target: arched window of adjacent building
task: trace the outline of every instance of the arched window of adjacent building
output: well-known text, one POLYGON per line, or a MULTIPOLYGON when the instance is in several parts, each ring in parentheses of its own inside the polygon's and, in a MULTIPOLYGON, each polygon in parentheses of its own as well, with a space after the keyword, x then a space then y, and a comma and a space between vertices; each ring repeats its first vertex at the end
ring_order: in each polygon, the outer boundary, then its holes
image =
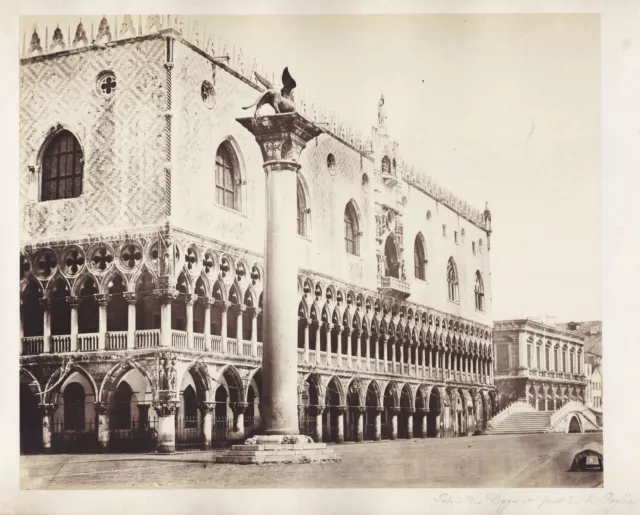
POLYGON ((475 295, 475 304, 476 310, 481 311, 485 311, 484 298, 484 287, 482 277, 479 271, 476 271, 475 278, 475 285, 474 289, 475 295))
POLYGON ((298 234, 302 236, 308 237, 309 233, 309 216, 310 210, 308 206, 308 201, 304 186, 299 176, 297 182, 297 220, 298 234))
POLYGON ((349 202, 346 207, 344 215, 345 231, 345 245, 347 254, 359 255, 359 239, 360 235, 358 217, 353 202, 349 202))
POLYGON ((64 430, 83 430, 85 425, 85 392, 83 386, 76 382, 71 382, 65 389, 63 393, 64 407, 64 430))
POLYGON ((448 262, 447 271, 448 295, 449 300, 454 302, 458 300, 458 277, 457 268, 454 260, 451 257, 448 262))
POLYGON ((49 143, 44 151, 42 159, 42 171, 41 200, 45 201, 78 197, 82 192, 83 168, 83 153, 78 141, 70 131, 62 130, 49 143))
POLYGON ((415 277, 422 280, 426 280, 426 254, 425 250, 424 239, 420 232, 415 238, 414 247, 414 267, 415 277))
POLYGON ((241 209, 241 200, 240 191, 241 181, 237 155, 235 153, 229 142, 225 141, 218 147, 216 155, 216 203, 221 206, 240 211, 241 209))

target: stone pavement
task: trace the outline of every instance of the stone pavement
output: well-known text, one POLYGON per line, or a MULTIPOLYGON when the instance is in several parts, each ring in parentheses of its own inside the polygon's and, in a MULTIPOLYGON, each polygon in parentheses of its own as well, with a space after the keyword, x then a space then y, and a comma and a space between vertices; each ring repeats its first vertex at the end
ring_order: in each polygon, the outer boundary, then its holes
POLYGON ((350 444, 332 446, 342 458, 342 462, 293 465, 230 465, 212 463, 216 452, 185 453, 170 455, 126 455, 122 454, 78 455, 42 455, 21 457, 21 488, 26 489, 178 488, 292 488, 471 487, 602 487, 603 472, 569 472, 573 450, 593 441, 602 442, 602 434, 538 434, 533 435, 507 435, 350 444))

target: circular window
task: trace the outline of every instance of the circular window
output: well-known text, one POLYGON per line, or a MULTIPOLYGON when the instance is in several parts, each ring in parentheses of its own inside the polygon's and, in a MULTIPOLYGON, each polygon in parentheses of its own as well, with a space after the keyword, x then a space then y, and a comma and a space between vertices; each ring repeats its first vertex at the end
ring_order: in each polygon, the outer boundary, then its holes
POLYGON ((367 174, 365 173, 363 173, 362 178, 362 187, 365 193, 368 193, 369 191, 369 179, 367 174))
POLYGON ((97 93, 101 96, 106 98, 110 97, 115 94, 115 90, 117 85, 115 74, 111 71, 102 71, 98 76, 96 85, 97 93))
POLYGON ((214 107, 215 103, 215 91, 213 85, 208 81, 206 80, 202 82, 201 89, 201 96, 204 103, 206 107, 210 109, 214 107))

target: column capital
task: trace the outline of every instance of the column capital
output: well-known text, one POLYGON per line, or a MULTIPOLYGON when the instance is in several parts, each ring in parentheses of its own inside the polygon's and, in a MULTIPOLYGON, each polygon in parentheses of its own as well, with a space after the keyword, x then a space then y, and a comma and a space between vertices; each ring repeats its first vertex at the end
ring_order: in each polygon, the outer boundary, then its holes
POLYGON ((106 403, 102 402, 94 402, 94 411, 99 415, 103 415, 107 414, 108 410, 108 406, 106 403))
POLYGON ((322 133, 322 129, 296 112, 257 117, 248 117, 236 119, 240 124, 253 134, 260 148, 263 158, 265 171, 269 169, 297 170, 300 166, 298 162, 300 154, 310 140, 322 133))
POLYGON ((241 314, 245 312, 247 308, 248 307, 244 304, 233 304, 232 307, 232 312, 236 314, 241 314))
POLYGON ((382 413, 384 411, 384 407, 382 406, 377 406, 376 405, 375 410, 378 413, 382 413))
POLYGON ((208 401, 204 401, 199 404, 199 408, 204 417, 205 414, 213 413, 215 409, 215 402, 208 401))
POLYGON ((306 319, 303 319, 306 325, 306 327, 311 327, 314 322, 314 320, 309 318, 304 318, 306 319))
POLYGON ((197 302, 205 306, 205 307, 209 307, 215 303, 215 299, 212 297, 198 297, 197 302))
POLYGON ((53 416, 58 406, 55 404, 39 404, 39 407, 41 411, 44 416, 53 416))
POLYGON ((124 294, 123 292, 123 297, 128 304, 131 305, 136 303, 138 299, 138 294, 133 292, 125 292, 124 294))
POLYGON ((244 402, 237 402, 231 404, 231 408, 234 414, 237 415, 244 414, 244 413, 248 407, 248 403, 244 402))
POLYGON ((153 290, 153 294, 156 298, 160 300, 162 304, 170 304, 177 298, 179 294, 178 290, 171 288, 165 289, 157 289, 153 290))
POLYGON ((180 402, 175 400, 166 400, 162 401, 154 401, 152 405, 158 416, 163 417, 170 416, 175 414, 180 405, 180 402))
POLYGON ((326 408, 326 406, 324 405, 319 405, 315 407, 317 408, 316 409, 317 415, 321 415, 325 412, 326 408))
POLYGON ((394 406, 392 407, 390 407, 389 410, 392 414, 397 415, 400 411, 400 407, 394 406))
POLYGON ((223 312, 227 312, 232 305, 232 303, 231 302, 222 300, 215 300, 215 306, 219 307, 223 312))
POLYGON ((64 298, 71 308, 77 308, 80 302, 80 298, 77 296, 67 296, 69 297, 64 298))
POLYGON ((366 411, 366 407, 364 406, 357 406, 356 409, 357 412, 361 414, 365 413, 366 411))
POLYGON ((186 294, 184 297, 184 301, 186 305, 191 306, 193 306, 198 299, 198 295, 194 294, 186 294))
POLYGON ((94 297, 100 306, 105 306, 109 303, 111 296, 112 295, 106 294, 95 294, 94 297))
POLYGON ((258 307, 250 307, 249 309, 248 307, 248 312, 253 316, 251 317, 256 318, 262 313, 262 309, 258 307))
POLYGON ((416 412, 416 408, 414 407, 410 407, 406 409, 409 414, 414 414, 416 412))
POLYGON ((347 412, 347 406, 340 405, 335 407, 338 414, 341 415, 347 412))
POLYGON ((46 309, 50 308, 52 303, 52 300, 48 297, 44 297, 39 299, 38 300, 39 304, 45 308, 46 309))
POLYGON ((326 332, 330 332, 333 328, 335 326, 331 323, 327 322, 325 324, 324 322, 324 327, 326 331, 326 332))

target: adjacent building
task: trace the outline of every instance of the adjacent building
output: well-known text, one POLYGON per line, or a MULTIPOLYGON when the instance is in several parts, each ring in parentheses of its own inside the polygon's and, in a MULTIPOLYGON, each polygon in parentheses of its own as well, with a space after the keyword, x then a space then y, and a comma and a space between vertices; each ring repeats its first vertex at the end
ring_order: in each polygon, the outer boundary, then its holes
MULTIPOLYGON (((159 439, 182 448, 206 448, 255 433, 260 425, 262 322, 270 310, 263 302, 264 281, 265 179, 259 147, 236 120, 262 91, 253 76, 258 67, 239 52, 226 61, 214 58, 227 52, 185 25, 182 17, 151 16, 137 19, 128 16, 104 20, 90 32, 80 23, 69 36, 60 29, 31 33, 20 64, 20 170, 21 434, 23 449, 95 447, 146 449, 159 439)), ((491 212, 473 208, 407 164, 387 130, 385 104, 381 98, 371 137, 359 135, 335 116, 301 105, 302 114, 322 126, 322 132, 303 152, 296 190, 297 214, 298 237, 290 246, 304 264, 298 271, 298 353, 300 430, 318 440, 330 441, 463 435, 483 428, 496 407, 490 262, 491 212)), ((535 369, 523 358, 528 340, 518 338, 502 375, 524 377, 524 393, 535 369)), ((583 386, 581 364, 548 377, 553 385, 571 390, 583 386)), ((581 352, 581 338, 532 328, 535 345, 539 336, 581 352)), ((582 355, 571 353, 561 363, 582 363, 582 355)))
POLYGON ((586 402, 586 392, 588 384, 585 366, 585 335, 578 332, 553 325, 544 324, 532 319, 497 320, 494 325, 494 343, 496 351, 495 381, 498 392, 500 410, 517 400, 525 400, 540 411, 555 411, 570 401, 586 402))

